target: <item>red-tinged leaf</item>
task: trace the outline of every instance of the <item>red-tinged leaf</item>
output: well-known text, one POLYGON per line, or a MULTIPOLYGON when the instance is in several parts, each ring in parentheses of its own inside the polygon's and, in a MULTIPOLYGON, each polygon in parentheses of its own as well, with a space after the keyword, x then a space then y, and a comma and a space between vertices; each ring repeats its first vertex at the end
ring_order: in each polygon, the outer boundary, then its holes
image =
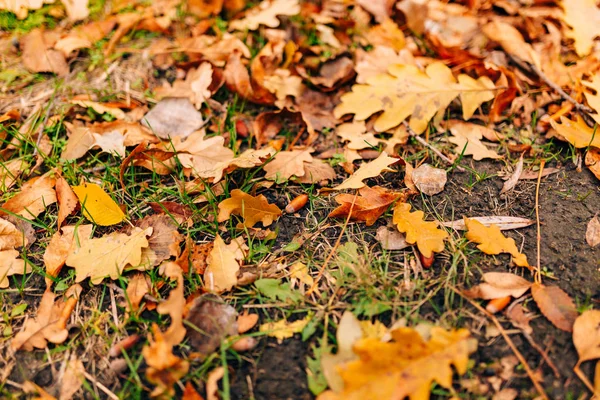
POLYGON ((574 323, 579 315, 573 301, 568 294, 556 286, 546 286, 537 283, 531 286, 531 291, 534 299, 544 316, 558 328, 568 332, 572 332, 574 323))

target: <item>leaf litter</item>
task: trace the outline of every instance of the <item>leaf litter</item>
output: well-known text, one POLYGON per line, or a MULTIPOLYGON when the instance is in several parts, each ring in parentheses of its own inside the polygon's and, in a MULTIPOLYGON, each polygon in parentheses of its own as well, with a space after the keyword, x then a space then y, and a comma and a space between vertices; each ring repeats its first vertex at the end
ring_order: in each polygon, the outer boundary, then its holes
MULTIPOLYGON (((547 367, 538 367, 535 377, 521 354, 531 345, 556 374, 553 359, 582 380, 565 379, 581 393, 598 387, 584 363, 599 358, 594 355, 597 269, 589 260, 598 259, 597 179, 600 143, 596 132, 600 114, 597 5, 589 0, 543 4, 524 2, 425 2, 405 0, 383 2, 213 1, 110 2, 110 8, 79 0, 58 2, 0 2, 2 65, 0 79, 0 297, 3 339, 0 349, 10 349, 0 394, 11 397, 20 390, 52 398, 83 398, 93 392, 110 398, 139 397, 228 398, 239 395, 244 361, 303 340, 309 344, 297 354, 303 361, 301 376, 283 376, 284 388, 252 378, 257 398, 297 398, 296 382, 304 382, 316 398, 426 398, 434 386, 454 396, 547 396, 539 384, 547 367), (483 371, 508 349, 480 340, 480 318, 490 318, 500 335, 510 321, 528 340, 517 345, 502 335, 532 381, 517 384, 483 371), (51 381, 19 375, 26 351, 38 358, 50 353, 51 381), (571 334, 578 356, 559 357, 555 342, 542 349, 532 338, 557 337, 562 348, 571 334), (481 394, 456 384, 467 371, 481 381, 481 394), (502 189, 495 178, 514 165, 502 189), (548 239, 564 227, 570 238, 548 239), (572 181, 577 194, 560 189, 572 181), (458 292, 475 308, 458 303, 458 292), (559 192, 564 203, 547 201, 559 192), (468 361, 476 351, 480 366, 468 361)), ((280 360, 257 368, 272 375, 290 363, 279 354, 280 360)))

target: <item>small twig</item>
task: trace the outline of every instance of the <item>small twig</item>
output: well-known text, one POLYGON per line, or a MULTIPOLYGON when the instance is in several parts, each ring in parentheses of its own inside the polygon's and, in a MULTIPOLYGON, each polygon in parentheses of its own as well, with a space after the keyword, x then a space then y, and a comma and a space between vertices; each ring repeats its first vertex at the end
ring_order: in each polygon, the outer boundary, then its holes
POLYGON ((537 350, 544 360, 552 370, 556 378, 560 378, 561 376, 559 370, 550 358, 546 351, 537 344, 531 336, 527 332, 523 331, 521 332, 527 340, 534 349, 537 350))
POLYGON ((459 295, 492 321, 499 331, 513 352, 525 369, 528 376, 541 397, 544 399, 548 400, 548 397, 532 371, 524 357, 515 345, 512 340, 508 335, 497 318, 482 307, 477 303, 466 296, 460 291, 452 286, 448 287, 459 295))
MULTIPOLYGON (((409 125, 405 123, 408 133, 420 143, 429 149, 441 159, 453 167, 455 164, 454 162, 430 144, 420 136, 413 131, 409 126, 409 125)), ((458 171, 464 172, 466 170, 457 164, 455 167, 458 171)))
POLYGON ((537 262, 535 278, 535 282, 539 284, 542 282, 541 277, 541 227, 539 213, 539 192, 543 170, 545 165, 545 160, 541 160, 540 167, 536 188, 535 207, 536 216, 537 232, 536 240, 537 246, 537 262))
POLYGON ((573 369, 575 373, 589 390, 597 397, 600 397, 600 393, 596 390, 585 374, 581 371, 580 366, 581 362, 578 362, 574 369, 573 369))
POLYGON ((84 369, 83 374, 86 379, 90 381, 96 386, 110 398, 114 400, 119 400, 119 397, 116 395, 114 393, 101 383, 99 382, 92 376, 86 371, 84 369))

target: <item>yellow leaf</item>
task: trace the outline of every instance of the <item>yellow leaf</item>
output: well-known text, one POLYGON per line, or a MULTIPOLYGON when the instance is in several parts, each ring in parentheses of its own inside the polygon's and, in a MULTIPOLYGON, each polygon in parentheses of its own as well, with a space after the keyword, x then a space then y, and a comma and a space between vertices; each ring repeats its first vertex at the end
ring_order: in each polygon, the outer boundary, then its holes
POLYGON ((106 226, 117 224, 125 220, 126 216, 116 202, 99 186, 93 183, 84 183, 83 185, 77 186, 73 186, 72 188, 80 202, 84 216, 89 220, 97 225, 106 226))
POLYGON ((589 91, 583 91, 588 104, 596 113, 589 115, 598 123, 600 123, 600 74, 597 73, 593 76, 591 81, 581 81, 582 84, 596 92, 594 94, 589 91))
POLYGON ((600 132, 597 132, 597 129, 589 127, 585 122, 581 116, 577 115, 575 121, 569 119, 561 115, 561 122, 560 124, 552 120, 550 122, 552 126, 561 136, 575 147, 578 148, 582 148, 590 146, 600 148, 600 132))
POLYGON ((239 215, 243 218, 243 226, 250 228, 254 226, 257 222, 262 222, 264 226, 268 226, 283 213, 275 204, 269 204, 267 200, 262 194, 255 197, 248 194, 238 189, 234 189, 231 193, 231 197, 222 201, 218 206, 219 210, 218 218, 218 222, 222 222, 228 220, 232 214, 239 215))
POLYGON ((488 228, 477 220, 465 218, 465 224, 467 229, 466 238, 470 241, 480 244, 476 247, 486 254, 495 255, 502 253, 510 253, 513 257, 513 262, 518 266, 529 267, 527 259, 525 255, 519 252, 514 239, 505 237, 498 226, 492 223, 488 228))
POLYGON ((277 16, 281 15, 290 16, 298 14, 300 11, 298 0, 273 0, 272 2, 264 1, 250 10, 245 18, 230 22, 229 26, 230 30, 256 30, 261 24, 271 28, 275 28, 279 26, 280 22, 277 16))
POLYGON ((424 257, 428 258, 432 257, 433 252, 440 252, 444 250, 444 240, 448 237, 448 233, 438 228, 438 224, 433 221, 423 221, 424 213, 420 210, 410 213, 411 205, 407 203, 397 203, 394 209, 393 219, 393 223, 397 225, 399 231, 406 234, 406 239, 407 243, 412 244, 416 243, 419 250, 424 257))
POLYGON ((93 225, 77 225, 63 226, 61 230, 56 232, 52 237, 44 253, 43 258, 44 263, 48 277, 45 278, 48 288, 52 283, 51 277, 57 277, 60 271, 64 265, 68 256, 75 250, 77 244, 89 239, 93 230, 93 225))
POLYGON ((301 332, 308 323, 313 316, 309 315, 304 318, 293 322, 289 322, 283 319, 275 322, 271 322, 263 324, 259 327, 259 332, 266 332, 267 336, 273 337, 277 338, 278 342, 280 343, 285 339, 293 337, 294 334, 301 332))
POLYGON ((455 151, 460 152, 464 151, 463 155, 472 155, 474 160, 481 160, 485 158, 497 159, 502 157, 493 150, 488 149, 481 141, 483 137, 483 129, 490 129, 480 125, 456 120, 454 121, 448 121, 449 129, 453 136, 447 140, 456 145, 455 151))
POLYGON ((444 111, 456 97, 461 96, 464 115, 470 117, 473 111, 484 102, 494 98, 493 86, 487 77, 475 80, 460 76, 458 83, 451 71, 444 63, 436 62, 431 64, 423 71, 412 65, 403 65, 399 64, 390 66, 387 74, 381 74, 368 78, 366 84, 353 85, 352 92, 342 96, 342 103, 333 111, 337 119, 346 114, 355 113, 355 121, 363 121, 377 112, 384 111, 376 119, 374 127, 377 132, 383 132, 395 127, 411 115, 410 126, 416 133, 422 133, 427 127, 430 120, 437 114, 444 111))
POLYGON ((384 171, 393 171, 387 167, 400 161, 400 158, 390 157, 386 152, 382 152, 379 157, 371 162, 363 164, 361 166, 354 174, 339 185, 333 188, 333 190, 354 189, 358 189, 364 187, 366 184, 362 181, 379 175, 384 171))
POLYGON ((358 355, 359 359, 342 364, 337 368, 344 382, 343 392, 328 391, 321 394, 317 400, 338 400, 387 399, 399 400, 409 397, 413 400, 422 400, 429 399, 431 385, 435 382, 445 388, 452 388, 453 365, 459 375, 466 372, 470 354, 477 349, 477 341, 469 337, 469 332, 464 329, 448 331, 438 327, 432 327, 429 341, 425 341, 417 331, 411 328, 400 328, 392 331, 393 342, 385 343, 373 338, 360 339, 353 347, 353 351, 358 355))
POLYGON ((563 21, 573 29, 567 30, 564 35, 575 40, 575 49, 578 55, 582 57, 590 53, 593 47, 593 43, 596 36, 600 36, 600 10, 598 9, 596 0, 562 0, 561 5, 564 10, 563 21))
POLYGON ((222 292, 231 289, 237 282, 237 273, 239 270, 239 264, 236 258, 236 254, 230 247, 226 245, 221 237, 218 234, 215 239, 213 247, 208 257, 207 262, 208 265, 204 273, 204 279, 207 289, 217 292, 222 292))
POLYGON ((76 282, 80 282, 89 277, 92 284, 98 284, 105 278, 117 279, 122 273, 126 266, 136 267, 142 261, 142 249, 149 246, 147 238, 152 232, 152 227, 145 230, 136 227, 132 230, 130 235, 116 232, 99 238, 84 240, 84 238, 80 238, 80 246, 66 258, 66 265, 76 269, 76 282))

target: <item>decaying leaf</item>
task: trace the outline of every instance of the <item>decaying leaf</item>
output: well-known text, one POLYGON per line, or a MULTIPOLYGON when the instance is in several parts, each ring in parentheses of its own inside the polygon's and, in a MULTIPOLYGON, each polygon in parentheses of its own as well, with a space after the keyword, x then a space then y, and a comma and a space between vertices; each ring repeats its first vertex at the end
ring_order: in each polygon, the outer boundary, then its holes
POLYGON ((141 123, 149 128, 154 134, 160 138, 165 139, 177 137, 184 139, 197 130, 201 128, 204 122, 201 113, 196 110, 189 99, 176 97, 161 99, 143 118, 141 123))
POLYGON ((80 244, 66 259, 66 265, 75 268, 76 272, 76 282, 80 282, 89 277, 92 284, 99 284, 105 278, 117 279, 122 273, 127 266, 136 267, 142 262, 142 249, 148 246, 147 236, 151 235, 152 227, 145 230, 138 228, 134 228, 129 235, 122 233, 115 232, 99 238, 84 240, 80 244))
POLYGON ((247 16, 240 20, 231 21, 229 25, 230 30, 256 30, 261 24, 271 28, 279 26, 280 22, 277 17, 280 15, 290 16, 298 14, 300 11, 298 0, 280 0, 266 1, 267 0, 261 2, 258 6, 250 10, 247 16))
POLYGON ((391 229, 384 226, 377 228, 376 239, 380 242, 383 249, 390 250, 401 250, 405 248, 410 246, 406 241, 405 235, 401 233, 396 229, 391 229))
MULTIPOLYGON (((469 220, 475 220, 487 227, 491 226, 492 224, 497 226, 501 230, 509 230, 523 228, 531 225, 536 222, 527 218, 507 216, 485 216, 483 217, 470 217, 469 220)), ((464 218, 458 220, 447 222, 443 222, 442 225, 446 227, 458 230, 465 230, 467 229, 464 218)))
POLYGON ((27 245, 28 241, 26 237, 22 231, 17 228, 14 224, 4 219, 0 218, 0 251, 9 250, 27 245))
POLYGON ((468 297, 483 299, 487 300, 509 296, 516 298, 520 297, 527 292, 532 285, 532 283, 517 275, 509 273, 493 272, 484 273, 482 278, 484 282, 464 292, 468 297))
POLYGON ((142 353, 147 364, 146 376, 148 380, 156 386, 150 395, 153 397, 160 397, 171 398, 175 395, 174 384, 180 379, 186 375, 189 369, 189 363, 172 354, 172 345, 165 341, 164 337, 157 325, 153 324, 153 335, 149 333, 149 345, 144 346, 142 353))
POLYGON ((477 344, 476 340, 471 338, 469 332, 464 329, 448 331, 438 327, 431 327, 429 340, 425 340, 416 330, 409 328, 400 328, 392 331, 393 342, 385 343, 373 338, 363 339, 354 344, 353 351, 360 359, 342 364, 338 369, 344 383, 343 390, 338 393, 331 391, 324 392, 317 398, 321 400, 354 400, 370 398, 387 399, 428 398, 431 385, 435 382, 445 388, 452 388, 453 365, 459 374, 464 374, 467 369, 470 354, 476 350, 477 344))
POLYGON ((359 189, 365 186, 364 180, 370 178, 380 175, 383 171, 394 171, 388 168, 388 167, 397 163, 401 160, 395 157, 390 157, 386 152, 382 152, 378 158, 369 163, 365 163, 356 171, 355 171, 351 177, 347 179, 339 185, 333 188, 333 190, 355 189, 359 189))
POLYGON ((600 242, 600 221, 596 214, 589 222, 587 226, 586 233, 586 240, 589 245, 593 247, 597 246, 600 242))
POLYGON ((478 243, 477 248, 487 254, 495 255, 502 253, 510 253, 513 257, 513 262, 518 266, 525 267, 529 267, 526 256, 519 252, 514 239, 505 237, 501 232, 498 226, 491 224, 488 228, 476 220, 465 218, 465 224, 467 228, 466 238, 472 242, 478 243))
POLYGON ((524 158, 522 153, 519 160, 516 165, 512 174, 505 182, 499 194, 501 194, 508 192, 514 188, 517 184, 520 178, 523 171, 524 158))
POLYGON ((22 58, 23 64, 30 72, 50 72, 55 73, 60 76, 64 76, 68 74, 69 68, 64 55, 59 51, 52 48, 52 37, 44 35, 43 29, 39 28, 35 28, 22 38, 23 57, 22 58))
POLYGON ((442 63, 434 62, 423 71, 412 65, 394 65, 389 67, 387 74, 380 74, 368 79, 365 85, 354 85, 351 93, 342 96, 342 103, 336 107, 334 114, 339 118, 345 114, 354 113, 356 121, 361 121, 380 111, 384 112, 376 118, 374 127, 377 132, 382 132, 395 127, 411 115, 410 126, 416 133, 423 133, 432 117, 439 112, 445 110, 456 97, 461 96, 464 120, 470 119, 477 107, 483 103, 494 98, 494 85, 490 79, 485 77, 475 80, 467 75, 460 75, 457 82, 450 69, 442 63))
POLYGON ((431 258, 434 252, 440 252, 444 250, 444 241, 449 236, 447 232, 438 228, 438 223, 433 221, 424 221, 424 215, 423 211, 410 212, 411 206, 409 203, 396 203, 393 216, 393 223, 397 225, 399 231, 406 234, 406 239, 407 243, 414 244, 416 243, 419 250, 424 257, 431 258))
POLYGON ((116 202, 99 186, 93 183, 84 183, 83 185, 71 187, 79 200, 84 216, 90 221, 98 225, 106 226, 118 224, 126 219, 126 216, 116 202))
POLYGON ((277 338, 278 343, 282 343, 284 339, 291 338, 294 334, 302 331, 306 326, 313 316, 309 315, 304 318, 293 322, 289 322, 284 319, 274 322, 270 322, 260 325, 259 330, 260 332, 264 332, 267 336, 277 338))
POLYGON ((85 379, 84 375, 85 371, 84 365, 80 358, 78 358, 76 353, 73 352, 68 360, 65 361, 66 365, 64 372, 58 379, 60 383, 59 399, 62 400, 72 399, 82 386, 85 379))
POLYGON ((435 195, 443 191, 447 180, 447 174, 445 170, 438 168, 436 168, 428 164, 423 164, 413 170, 411 175, 412 181, 419 191, 429 196, 435 195))
POLYGON ((177 224, 170 215, 162 214, 155 214, 143 218, 135 222, 135 226, 144 230, 148 228, 152 228, 152 233, 148 238, 148 247, 143 250, 142 260, 148 263, 150 267, 158 265, 163 261, 173 257, 178 257, 180 253, 180 244, 184 238, 178 231, 177 224))
POLYGON ((135 273, 130 279, 127 286, 126 292, 127 296, 125 305, 128 313, 135 312, 139 310, 141 302, 146 294, 150 292, 151 288, 151 283, 150 278, 146 275, 142 273, 135 273))
POLYGON ((333 218, 346 218, 349 214, 351 220, 364 221, 367 226, 371 226, 389 207, 392 204, 403 195, 397 192, 393 192, 379 186, 371 188, 366 186, 358 190, 360 196, 356 196, 349 194, 341 194, 336 196, 335 201, 340 205, 327 216, 333 218))
POLYGON ((221 237, 218 234, 215 239, 213 248, 210 253, 207 260, 207 267, 204 273, 204 279, 207 289, 218 293, 229 290, 237 284, 237 273, 240 267, 234 250, 227 246, 221 237))
POLYGON ((534 283, 531 288, 533 298, 544 316, 558 328, 568 332, 572 332, 574 323, 579 314, 573 301, 568 294, 557 286, 547 286, 540 284, 534 283))
POLYGON ((600 149, 592 147, 590 147, 586 153, 585 159, 585 163, 595 176, 600 180, 600 149))
POLYGON ((186 320, 190 327, 187 333, 192 348, 206 357, 217 350, 226 337, 238 334, 238 325, 237 320, 238 314, 234 308, 223 301, 219 296, 212 294, 206 294, 196 298, 187 315, 186 320))
POLYGON ((77 197, 67 182, 62 176, 58 176, 56 180, 55 190, 59 208, 58 213, 58 219, 57 223, 59 228, 67 217, 73 213, 79 204, 77 197))
MULTIPOLYGON (((160 118, 165 121, 164 114, 167 113, 173 116, 180 115, 179 119, 183 119, 184 115, 181 113, 186 109, 192 119, 184 124, 189 127, 192 121, 202 123, 202 115, 186 106, 188 102, 172 101, 176 98, 187 98, 194 105, 196 109, 200 109, 205 101, 210 98, 212 94, 209 88, 212 83, 213 71, 212 64, 205 62, 195 69, 190 69, 187 73, 185 81, 178 80, 174 82, 172 87, 168 84, 155 90, 158 97, 162 99, 163 107, 159 111, 163 116, 160 118), (163 105, 168 104, 168 109, 163 105)), ((156 135, 164 138, 164 135, 156 135)), ((159 116, 158 112, 155 116, 159 116)), ((147 124, 151 127, 153 125, 147 124)))
POLYGON ((281 210, 274 204, 269 204, 266 198, 262 195, 252 196, 238 189, 231 190, 231 197, 222 201, 218 206, 219 210, 218 221, 221 222, 228 220, 232 214, 241 216, 243 219, 243 226, 250 228, 254 226, 257 222, 262 222, 264 226, 268 226, 282 214, 281 210))

